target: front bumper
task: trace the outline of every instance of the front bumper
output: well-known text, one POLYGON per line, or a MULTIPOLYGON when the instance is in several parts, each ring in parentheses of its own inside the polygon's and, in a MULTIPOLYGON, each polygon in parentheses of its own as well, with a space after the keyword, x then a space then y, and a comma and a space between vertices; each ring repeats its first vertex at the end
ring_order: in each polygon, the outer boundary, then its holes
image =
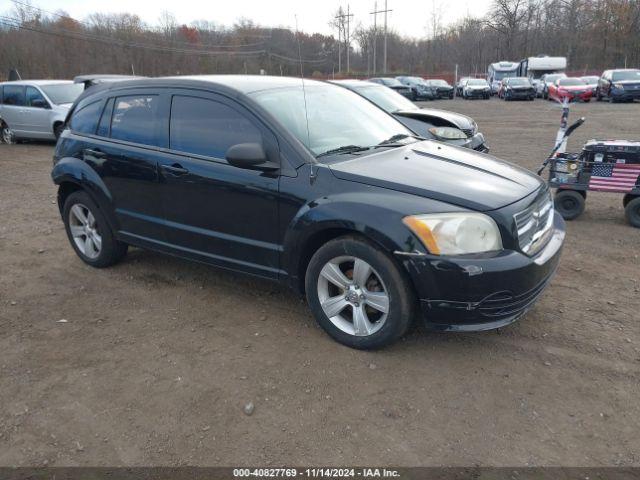
POLYGON ((470 98, 486 98, 490 96, 491 94, 491 90, 487 89, 486 90, 474 89, 469 89, 465 91, 466 96, 470 98))
POLYGON ((627 88, 621 89, 617 88, 613 88, 611 91, 611 97, 617 100, 631 100, 640 99, 640 88, 627 88))
POLYGON ((540 296, 549 283, 558 266, 565 235, 565 223, 556 211, 554 215, 554 231, 546 246, 532 258, 517 251, 507 250, 496 253, 469 257, 447 258, 425 254, 397 253, 397 257, 408 270, 418 293, 421 308, 427 327, 436 330, 461 331, 475 331, 493 329, 512 323, 526 313, 540 296))
POLYGON ((504 93, 508 97, 506 98, 517 99, 524 99, 535 98, 536 96, 536 91, 534 90, 509 90, 504 93))

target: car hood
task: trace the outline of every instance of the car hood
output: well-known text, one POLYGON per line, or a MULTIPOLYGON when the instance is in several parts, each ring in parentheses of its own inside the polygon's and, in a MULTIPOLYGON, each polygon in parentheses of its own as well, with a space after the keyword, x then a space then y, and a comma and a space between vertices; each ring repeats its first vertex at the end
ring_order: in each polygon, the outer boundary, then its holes
POLYGON ((343 179, 417 195, 479 211, 487 211, 497 209, 515 202, 536 191, 544 184, 541 178, 526 170, 490 156, 477 153, 472 150, 448 145, 437 141, 427 140, 369 155, 361 156, 330 164, 330 168, 336 177, 343 179))
POLYGON ((590 87, 587 85, 582 85, 578 86, 562 86, 556 87, 559 89, 557 90, 576 91, 581 91, 588 90, 590 87))
POLYGON ((425 108, 413 110, 401 110, 392 113, 402 116, 427 120, 430 118, 436 117, 441 118, 461 129, 465 130, 474 128, 473 120, 470 117, 460 114, 444 110, 425 108))

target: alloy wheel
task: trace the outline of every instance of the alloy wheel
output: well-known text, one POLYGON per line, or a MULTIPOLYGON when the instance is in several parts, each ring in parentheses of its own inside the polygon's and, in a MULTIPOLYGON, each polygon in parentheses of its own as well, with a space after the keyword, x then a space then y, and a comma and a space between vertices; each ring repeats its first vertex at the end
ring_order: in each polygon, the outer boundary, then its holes
POLYGON ((15 142, 15 138, 13 133, 11 129, 7 126, 3 126, 1 130, 1 133, 2 141, 7 144, 12 144, 15 142))
POLYGON ((95 218, 89 208, 82 204, 76 203, 71 208, 69 212, 69 228, 76 246, 82 254, 91 259, 97 258, 100 254, 102 247, 102 237, 99 232, 95 218))
POLYGON ((351 256, 341 256, 331 260, 324 265, 318 277, 317 288, 318 297, 322 309, 325 314, 334 325, 345 333, 356 336, 369 336, 380 330, 386 321, 389 310, 389 295, 382 279, 372 266, 362 259, 351 256))

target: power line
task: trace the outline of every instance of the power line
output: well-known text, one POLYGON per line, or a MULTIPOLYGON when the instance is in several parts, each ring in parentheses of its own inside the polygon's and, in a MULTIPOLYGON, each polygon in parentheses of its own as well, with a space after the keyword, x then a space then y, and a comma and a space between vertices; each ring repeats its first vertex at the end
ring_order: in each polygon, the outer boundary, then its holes
MULTIPOLYGON (((89 22, 76 19, 68 15, 44 9, 19 0, 12 0, 13 4, 25 6, 27 10, 34 10, 39 12, 44 15, 47 14, 63 19, 70 20, 78 24, 83 25, 88 29, 95 29, 101 26, 89 22)), ((264 46, 264 41, 247 44, 232 45, 216 44, 208 44, 184 42, 178 41, 179 44, 208 48, 238 48, 249 47, 264 46)), ((269 29, 269 36, 256 36, 256 38, 262 38, 263 40, 272 39, 271 35, 272 29, 269 29)))
POLYGON ((39 33, 73 39, 97 42, 115 46, 145 49, 162 52, 179 53, 188 55, 211 56, 219 55, 238 56, 257 56, 267 53, 264 49, 249 51, 216 51, 178 48, 165 46, 159 46, 135 42, 131 42, 80 32, 76 32, 65 29, 59 28, 48 30, 43 29, 21 23, 10 17, 0 15, 1 22, 7 26, 39 33))

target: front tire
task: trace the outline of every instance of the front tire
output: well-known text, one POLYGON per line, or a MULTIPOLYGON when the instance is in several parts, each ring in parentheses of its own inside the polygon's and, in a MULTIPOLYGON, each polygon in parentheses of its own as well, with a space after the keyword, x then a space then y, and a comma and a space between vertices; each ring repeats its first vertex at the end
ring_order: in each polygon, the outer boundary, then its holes
POLYGON ((625 215, 629 224, 636 228, 640 228, 640 197, 636 197, 626 203, 625 211, 625 215))
POLYGON ((56 141, 58 140, 64 129, 64 124, 62 123, 58 123, 54 126, 53 130, 56 141))
POLYGON ((78 191, 73 193, 66 199, 63 210, 63 219, 68 238, 77 255, 87 264, 97 268, 104 268, 119 262, 126 254, 128 245, 117 240, 103 213, 89 195, 83 191, 78 191))
POLYGON ((555 208, 565 220, 572 220, 577 218, 584 212, 585 206, 585 197, 580 192, 573 190, 560 190, 555 194, 554 203, 555 208))
POLYGON ((416 302, 412 287, 404 274, 389 255, 366 240, 357 236, 344 236, 328 242, 313 255, 306 272, 305 281, 307 299, 311 310, 319 325, 336 341, 352 348, 361 349, 375 349, 389 345, 405 334, 410 325, 416 302))
POLYGON ((16 143, 15 136, 13 132, 6 123, 1 123, 0 130, 0 137, 3 143, 8 144, 12 144, 16 143))

